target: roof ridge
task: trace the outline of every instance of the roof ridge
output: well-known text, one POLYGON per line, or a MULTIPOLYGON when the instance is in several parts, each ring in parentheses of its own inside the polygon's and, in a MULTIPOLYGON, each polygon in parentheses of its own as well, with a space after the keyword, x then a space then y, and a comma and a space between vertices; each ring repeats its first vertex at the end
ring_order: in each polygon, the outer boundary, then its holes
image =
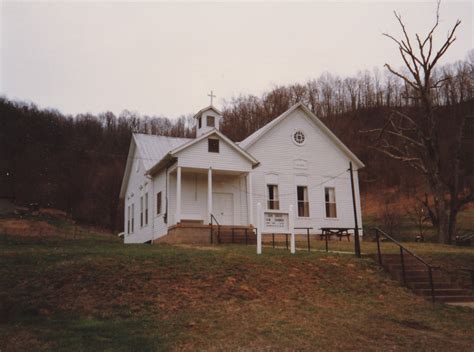
POLYGON ((133 135, 140 135, 150 137, 158 137, 165 138, 182 139, 193 139, 193 137, 178 137, 168 136, 152 134, 137 132, 139 133, 134 132, 133 135))
POLYGON ((255 138, 263 131, 269 129, 283 116, 288 114, 292 111, 296 109, 298 107, 303 105, 303 103, 301 102, 297 102, 290 107, 282 113, 274 118, 270 121, 258 129, 256 130, 244 139, 238 143, 242 144, 244 149, 246 148, 246 144, 245 141, 250 141, 255 138))

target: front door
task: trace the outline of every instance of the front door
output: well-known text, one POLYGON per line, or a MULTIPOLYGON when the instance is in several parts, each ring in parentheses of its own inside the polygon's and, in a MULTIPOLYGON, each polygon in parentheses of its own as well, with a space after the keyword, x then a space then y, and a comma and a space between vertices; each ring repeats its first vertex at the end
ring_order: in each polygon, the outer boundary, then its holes
POLYGON ((233 193, 213 193, 213 213, 220 225, 233 225, 233 193))

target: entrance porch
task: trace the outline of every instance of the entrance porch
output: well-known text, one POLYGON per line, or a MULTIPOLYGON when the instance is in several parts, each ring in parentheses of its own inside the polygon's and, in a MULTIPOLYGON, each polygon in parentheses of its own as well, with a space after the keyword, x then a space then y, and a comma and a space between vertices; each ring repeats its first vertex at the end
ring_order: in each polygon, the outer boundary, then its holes
POLYGON ((220 225, 237 226, 248 226, 253 223, 252 208, 251 173, 246 171, 192 168, 178 166, 168 171, 168 228, 177 227, 207 225, 211 224, 211 215, 220 225))

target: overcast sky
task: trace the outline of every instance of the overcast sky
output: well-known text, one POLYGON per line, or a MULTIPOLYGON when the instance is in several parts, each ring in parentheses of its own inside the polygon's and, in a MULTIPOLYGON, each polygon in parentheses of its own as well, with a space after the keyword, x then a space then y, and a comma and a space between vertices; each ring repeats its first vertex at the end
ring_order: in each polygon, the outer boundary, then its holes
MULTIPOLYGON (((402 66, 394 42, 382 36, 383 31, 400 36, 400 31, 392 11, 400 11, 410 31, 426 32, 434 22, 435 1, 413 2, 329 2, 280 3, 222 2, 218 3, 120 2, 44 2, 16 2, 0 0, 1 42, 0 94, 12 99, 31 101, 42 107, 52 107, 68 114, 111 111, 118 113, 125 109, 145 114, 173 117, 194 112, 209 104, 208 92, 212 89, 218 97, 215 105, 221 106, 222 102, 240 94, 261 94, 275 85, 302 82, 326 72, 342 75, 355 75, 360 70, 382 67, 385 62, 402 66)), ((445 2, 441 6, 440 37, 445 38, 448 29, 458 17, 462 22, 456 41, 445 57, 444 62, 452 62, 464 58, 473 45, 473 6, 471 1, 445 2)))

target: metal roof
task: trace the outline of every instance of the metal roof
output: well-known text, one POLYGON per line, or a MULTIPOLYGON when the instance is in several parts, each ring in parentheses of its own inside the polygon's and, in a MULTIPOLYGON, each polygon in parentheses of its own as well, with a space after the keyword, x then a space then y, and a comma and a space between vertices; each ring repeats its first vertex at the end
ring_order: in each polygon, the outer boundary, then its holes
POLYGON ((135 133, 133 136, 139 152, 140 157, 143 161, 146 170, 149 170, 164 157, 167 153, 176 148, 194 139, 186 138, 181 138, 160 136, 135 133))

